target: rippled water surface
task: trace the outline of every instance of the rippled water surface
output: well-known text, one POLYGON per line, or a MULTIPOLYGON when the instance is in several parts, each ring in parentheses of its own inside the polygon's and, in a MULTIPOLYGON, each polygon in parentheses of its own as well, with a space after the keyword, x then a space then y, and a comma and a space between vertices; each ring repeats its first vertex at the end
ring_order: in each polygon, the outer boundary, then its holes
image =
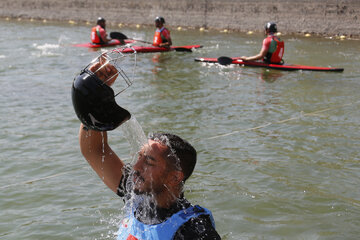
MULTIPOLYGON (((286 43, 285 62, 310 65, 344 67, 344 73, 304 72, 290 72, 244 67, 224 67, 194 62, 195 57, 235 56, 256 54, 259 50, 263 36, 213 32, 183 31, 172 30, 174 45, 202 44, 203 48, 190 53, 178 52, 139 54, 134 84, 117 98, 118 103, 130 111, 147 133, 161 130, 175 133, 190 141, 198 151, 198 161, 194 174, 188 181, 185 195, 191 202, 211 209, 214 215, 218 232, 225 239, 357 239, 360 234, 360 160, 359 156, 360 96, 359 41, 283 36, 286 43)), ((113 239, 121 218, 122 201, 105 187, 80 154, 78 144, 78 122, 71 103, 70 90, 74 75, 100 53, 81 48, 70 47, 72 43, 88 42, 90 26, 0 21, 0 30, 4 33, 0 39, 0 183, 0 239, 113 239)), ((124 137, 124 131, 120 128, 108 134, 113 148, 123 159, 129 159, 131 148, 124 137)), ((119 29, 109 27, 109 31, 120 31, 133 38, 152 40, 153 28, 119 29)))

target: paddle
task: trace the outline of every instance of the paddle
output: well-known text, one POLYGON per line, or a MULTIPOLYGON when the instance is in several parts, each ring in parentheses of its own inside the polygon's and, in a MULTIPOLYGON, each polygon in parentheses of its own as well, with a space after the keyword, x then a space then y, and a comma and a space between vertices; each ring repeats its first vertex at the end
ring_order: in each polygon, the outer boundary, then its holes
POLYGON ((125 39, 127 39, 127 36, 119 32, 110 32, 110 38, 112 39, 116 39, 120 41, 122 43, 120 44, 125 44, 125 39))
POLYGON ((179 47, 173 47, 171 48, 178 52, 192 52, 192 50, 187 48, 179 47))
MULTIPOLYGON (((120 32, 111 32, 110 35, 110 37, 114 39, 123 40, 127 39, 136 41, 152 45, 152 43, 150 42, 145 41, 136 39, 129 38, 124 34, 120 32)), ((180 52, 192 52, 192 50, 187 48, 179 47, 170 47, 174 50, 180 52)))
POLYGON ((120 32, 110 32, 110 37, 113 39, 123 40, 128 39, 128 37, 122 33, 120 32))
POLYGON ((229 57, 223 56, 222 56, 217 59, 219 64, 222 65, 228 65, 232 63, 233 61, 233 59, 229 57))

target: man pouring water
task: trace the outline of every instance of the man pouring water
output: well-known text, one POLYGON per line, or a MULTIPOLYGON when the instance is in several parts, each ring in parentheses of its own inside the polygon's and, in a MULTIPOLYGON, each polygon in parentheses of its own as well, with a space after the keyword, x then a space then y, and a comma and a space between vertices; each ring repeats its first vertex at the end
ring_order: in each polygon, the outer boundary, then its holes
POLYGON ((118 76, 118 69, 102 56, 97 61, 86 68, 75 78, 72 89, 72 97, 75 111, 81 122, 79 133, 79 139, 81 152, 90 165, 108 187, 124 200, 127 212, 119 228, 117 239, 121 240, 174 239, 197 239, 201 240, 220 239, 220 237, 215 229, 215 224, 211 212, 205 208, 192 205, 184 196, 183 187, 186 181, 191 175, 195 167, 197 155, 196 151, 189 143, 178 136, 168 133, 155 133, 150 136, 138 151, 134 164, 125 164, 116 154, 109 145, 107 132, 116 128, 131 117, 130 113, 116 104, 113 91, 110 87, 118 76))

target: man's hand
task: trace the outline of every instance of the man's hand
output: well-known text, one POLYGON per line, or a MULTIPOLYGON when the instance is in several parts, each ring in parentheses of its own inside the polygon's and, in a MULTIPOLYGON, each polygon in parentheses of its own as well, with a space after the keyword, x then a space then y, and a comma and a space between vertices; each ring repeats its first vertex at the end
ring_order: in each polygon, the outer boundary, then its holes
POLYGON ((93 65, 89 67, 89 70, 93 72, 97 77, 109 86, 111 86, 114 82, 116 79, 118 75, 118 71, 117 70, 113 65, 109 63, 104 56, 102 56, 99 58, 99 62, 94 63, 93 65))
POLYGON ((245 56, 243 56, 239 58, 240 60, 247 61, 247 57, 245 56))

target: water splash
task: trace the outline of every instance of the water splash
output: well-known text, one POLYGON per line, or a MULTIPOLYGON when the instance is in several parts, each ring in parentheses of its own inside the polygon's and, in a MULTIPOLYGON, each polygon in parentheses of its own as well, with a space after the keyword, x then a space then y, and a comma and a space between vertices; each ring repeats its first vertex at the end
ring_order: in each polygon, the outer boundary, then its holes
POLYGON ((46 43, 42 45, 39 45, 35 43, 32 46, 36 48, 34 49, 40 50, 40 53, 34 53, 32 54, 39 57, 46 56, 59 56, 63 55, 58 52, 57 51, 60 47, 60 45, 58 44, 52 44, 46 43))
POLYGON ((67 36, 65 35, 61 35, 58 40, 58 45, 61 46, 65 46, 69 43, 71 39, 67 36))
POLYGON ((139 150, 143 145, 147 143, 147 138, 141 126, 137 120, 136 119, 134 115, 132 115, 131 119, 120 126, 120 128, 123 132, 125 137, 129 143, 130 144, 130 148, 132 159, 134 159, 139 150))
POLYGON ((170 159, 174 159, 175 168, 179 170, 181 170, 181 166, 179 157, 177 155, 176 151, 172 146, 169 137, 166 135, 164 135, 156 136, 156 133, 152 134, 150 134, 150 138, 156 141, 160 142, 164 144, 168 147, 170 151, 167 156, 170 159))

